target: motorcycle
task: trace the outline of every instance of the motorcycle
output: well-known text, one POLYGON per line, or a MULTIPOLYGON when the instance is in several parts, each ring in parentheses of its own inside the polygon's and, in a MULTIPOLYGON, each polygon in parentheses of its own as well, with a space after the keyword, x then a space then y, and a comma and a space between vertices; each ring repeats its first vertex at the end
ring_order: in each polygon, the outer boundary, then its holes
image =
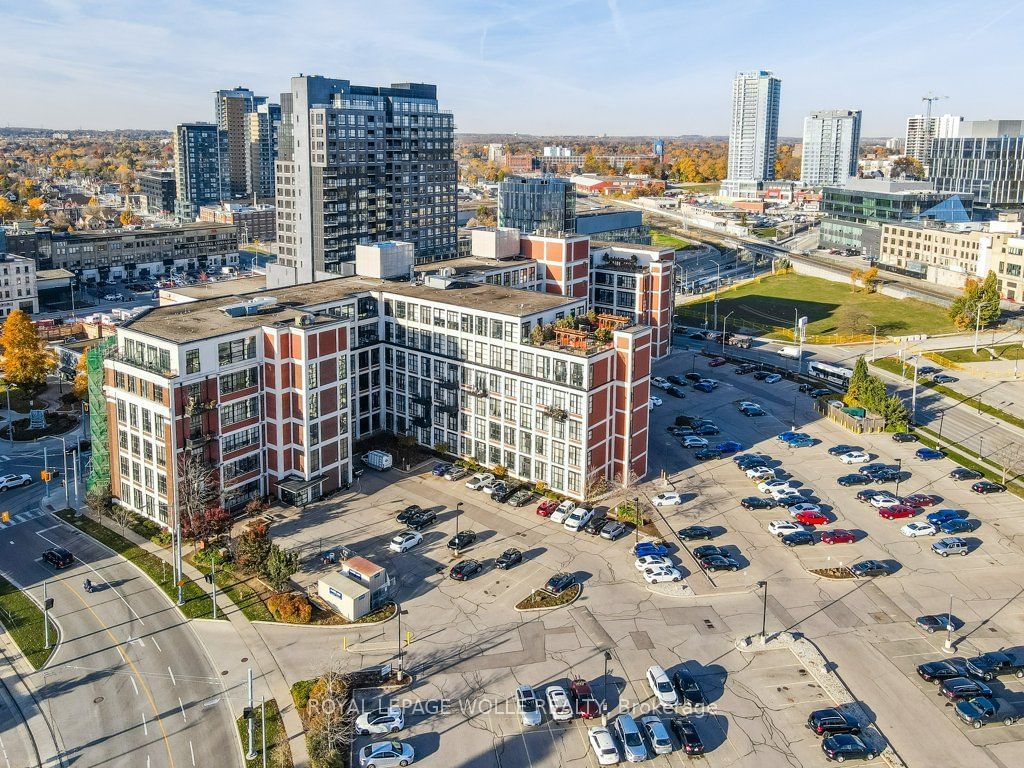
POLYGON ((90 580, 86 579, 83 585, 84 590, 88 593, 92 593, 94 590, 94 586, 90 580))

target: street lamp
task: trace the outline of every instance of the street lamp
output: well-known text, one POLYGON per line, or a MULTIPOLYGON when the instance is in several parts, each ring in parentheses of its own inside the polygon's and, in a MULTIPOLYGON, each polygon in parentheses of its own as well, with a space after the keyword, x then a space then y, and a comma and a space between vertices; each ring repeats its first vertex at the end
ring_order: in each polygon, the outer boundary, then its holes
POLYGON ((895 494, 898 498, 899 485, 901 480, 902 470, 902 458, 897 458, 896 460, 898 467, 897 479, 896 480, 895 494))
POLYGON ((763 610, 762 619, 761 638, 763 644, 766 640, 766 622, 767 606, 768 584, 767 580, 757 581, 757 586, 763 589, 763 610))
POLYGON ((943 651, 947 653, 953 653, 955 650, 952 637, 953 629, 953 616, 952 612, 953 608, 953 595, 950 594, 949 610, 947 614, 947 636, 943 646, 943 651))
POLYGON ((726 339, 726 325, 729 318, 734 312, 735 310, 730 312, 723 318, 722 335, 722 350, 723 354, 725 353, 726 339))
POLYGON ((938 434, 938 446, 941 450, 942 444, 942 432, 945 409, 940 412, 940 418, 938 434))
MULTIPOLYGON (((456 532, 455 530, 456 538, 456 546, 459 542, 458 535, 459 537, 459 523, 463 502, 458 502, 456 506, 455 524, 456 532)), ((460 554, 460 552, 457 545, 456 554, 460 554)))
POLYGON ((609 671, 608 666, 609 662, 612 658, 610 651, 606 650, 604 652, 604 667, 602 711, 602 721, 604 725, 607 725, 608 701, 607 692, 609 671))
POLYGON ((979 343, 980 324, 982 304, 979 300, 976 311, 976 329, 973 349, 973 353, 977 354, 979 343))
POLYGON ((875 361, 876 358, 875 349, 877 334, 877 325, 869 325, 873 328, 872 343, 871 360, 875 361))
POLYGON ((398 632, 398 648, 397 653, 398 667, 397 676, 400 683, 404 677, 403 656, 403 637, 401 627, 401 619, 402 615, 407 615, 408 611, 404 610, 396 603, 396 612, 398 620, 397 626, 398 632))
POLYGON ((639 543, 639 531, 641 519, 639 502, 639 498, 638 496, 634 498, 634 513, 635 535, 635 541, 638 546, 639 543))

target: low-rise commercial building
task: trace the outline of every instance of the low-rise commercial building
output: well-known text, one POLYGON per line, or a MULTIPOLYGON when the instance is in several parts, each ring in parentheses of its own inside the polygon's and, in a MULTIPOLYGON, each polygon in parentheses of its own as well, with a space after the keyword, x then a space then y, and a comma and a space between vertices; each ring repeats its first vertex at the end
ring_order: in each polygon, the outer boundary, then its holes
POLYGON ((267 204, 256 205, 222 202, 217 204, 202 206, 199 210, 198 221, 203 222, 210 222, 234 225, 237 230, 239 243, 245 245, 253 242, 272 243, 276 240, 276 206, 267 204))

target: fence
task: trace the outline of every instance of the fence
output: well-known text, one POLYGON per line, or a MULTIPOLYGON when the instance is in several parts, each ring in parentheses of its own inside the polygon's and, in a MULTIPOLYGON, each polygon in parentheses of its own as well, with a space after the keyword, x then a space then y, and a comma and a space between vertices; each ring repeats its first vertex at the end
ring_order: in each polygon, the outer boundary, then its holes
MULTIPOLYGON (((756 331, 761 335, 769 336, 780 341, 789 341, 795 343, 794 328, 770 325, 742 318, 734 323, 736 327, 746 330, 756 331)), ((809 344, 833 345, 871 343, 873 338, 871 334, 805 334, 804 343, 809 344)), ((694 304, 688 304, 676 308, 676 315, 679 316, 703 321, 707 319, 703 310, 698 310, 694 304)))

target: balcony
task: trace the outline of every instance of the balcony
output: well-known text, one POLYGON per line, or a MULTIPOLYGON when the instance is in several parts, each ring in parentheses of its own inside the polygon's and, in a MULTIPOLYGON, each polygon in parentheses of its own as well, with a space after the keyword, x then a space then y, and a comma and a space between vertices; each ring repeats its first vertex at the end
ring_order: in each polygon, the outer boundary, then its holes
POLYGON ((215 435, 201 433, 185 438, 185 448, 188 450, 197 450, 201 449, 215 438, 215 435))
POLYGON ((144 371, 155 374, 168 379, 175 377, 176 373, 172 370, 164 367, 153 361, 147 361, 137 358, 128 356, 121 352, 115 350, 108 355, 107 359, 125 364, 144 371))
POLYGON ((488 393, 487 389, 467 384, 463 384, 459 387, 471 396, 478 397, 487 397, 488 393))
POLYGON ((435 383, 440 387, 453 391, 459 388, 460 384, 456 381, 442 380, 435 383))

